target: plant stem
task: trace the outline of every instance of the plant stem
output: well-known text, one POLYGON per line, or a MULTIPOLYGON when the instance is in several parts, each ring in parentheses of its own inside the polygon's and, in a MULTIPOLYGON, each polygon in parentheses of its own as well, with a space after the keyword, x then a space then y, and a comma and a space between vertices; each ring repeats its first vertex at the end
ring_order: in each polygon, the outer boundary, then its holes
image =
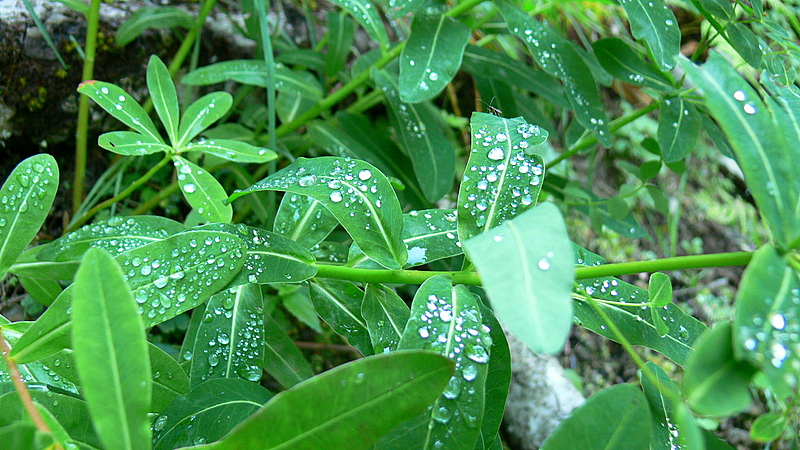
POLYGON ((76 229, 92 217, 99 211, 127 197, 151 178, 167 163, 171 160, 171 155, 167 154, 154 166, 146 173, 117 195, 97 205, 90 210, 82 217, 69 226, 64 232, 66 234, 76 229))
MULTIPOLYGON (((89 97, 85 95, 79 95, 79 102, 78 119, 76 133, 75 170, 73 182, 72 208, 73 216, 77 213, 83 200, 87 158, 89 110, 89 97)), ((81 81, 85 81, 93 79, 99 20, 100 0, 91 0, 89 12, 87 16, 87 28, 85 54, 81 81)))
MULTIPOLYGON (((24 382, 22 376, 16 363, 9 355, 11 350, 0 328, 0 350, 7 367, 15 388, 20 396, 20 400, 38 431, 49 434, 51 433, 50 429, 43 419, 36 407, 24 382)), ((63 448, 57 443, 58 448, 63 448)))
POLYGON ((470 285, 480 285, 480 279, 477 273, 473 272, 422 271, 416 270, 376 270, 324 264, 318 264, 316 277, 332 278, 370 283, 391 283, 414 284, 421 284, 427 279, 436 275, 444 274, 452 277, 454 283, 470 285))

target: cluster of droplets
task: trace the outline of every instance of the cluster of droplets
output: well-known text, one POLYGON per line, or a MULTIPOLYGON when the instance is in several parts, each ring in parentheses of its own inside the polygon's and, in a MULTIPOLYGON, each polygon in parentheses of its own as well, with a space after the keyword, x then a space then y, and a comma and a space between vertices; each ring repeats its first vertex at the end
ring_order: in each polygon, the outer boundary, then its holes
MULTIPOLYGON (((57 175, 49 161, 41 162, 35 157, 21 163, 12 173, 11 177, 6 181, 0 194, 0 213, 6 216, 10 215, 14 211, 24 214, 31 208, 41 211, 51 206, 47 202, 48 192, 55 189, 57 175)), ((4 235, 6 227, 11 225, 5 217, 0 217, 0 238, 4 235)))
POLYGON ((458 238, 457 229, 457 210, 452 210, 432 209, 434 210, 412 211, 404 215, 403 238, 408 250, 409 258, 406 264, 407 267, 423 264, 428 262, 461 254, 461 244, 458 238))
POLYGON ((151 326, 169 319, 195 306, 209 296, 210 292, 222 283, 223 274, 234 272, 240 267, 238 263, 244 256, 242 249, 243 245, 240 240, 228 234, 216 233, 189 232, 163 241, 175 245, 157 245, 153 247, 141 247, 118 257, 124 274, 133 291, 139 312, 143 317, 146 326, 151 326))
MULTIPOLYGON (((800 309, 800 288, 795 287, 788 292, 782 302, 780 310, 774 310, 766 314, 754 314, 748 323, 741 324, 740 335, 744 342, 744 346, 754 358, 777 369, 781 369, 788 383, 794 388, 798 382, 796 374, 800 373, 800 317, 798 313, 800 309)), ((764 300, 764 310, 770 310, 775 303, 775 299, 767 296, 764 300)))
MULTIPOLYGON (((29 386, 39 385, 50 386, 58 388, 76 395, 80 394, 78 388, 64 376, 60 374, 62 368, 71 373, 72 362, 71 358, 66 360, 62 363, 61 358, 56 358, 49 361, 46 360, 27 364, 19 366, 19 371, 24 383, 29 386)), ((11 382, 12 380, 4 365, 0 370, 0 383, 11 382)), ((14 343, 13 339, 10 343, 14 343)))
POLYGON ((410 136, 418 140, 422 140, 425 139, 427 130, 425 122, 417 119, 418 115, 414 111, 410 111, 408 105, 401 103, 397 109, 399 121, 401 125, 405 130, 407 136, 410 136))

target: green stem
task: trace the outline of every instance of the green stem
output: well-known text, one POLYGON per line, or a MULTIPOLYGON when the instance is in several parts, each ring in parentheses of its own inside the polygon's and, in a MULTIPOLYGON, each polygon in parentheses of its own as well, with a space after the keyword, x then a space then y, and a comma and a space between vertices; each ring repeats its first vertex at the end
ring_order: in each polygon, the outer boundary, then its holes
POLYGON ((436 275, 444 274, 452 277, 454 283, 470 285, 480 285, 480 278, 476 273, 472 272, 423 271, 413 270, 377 270, 356 268, 334 265, 321 264, 317 265, 318 271, 316 276, 320 277, 363 282, 364 283, 391 283, 414 284, 421 284, 427 279, 436 275))
MULTIPOLYGON (((611 132, 615 132, 624 126, 653 111, 659 107, 660 103, 658 100, 627 115, 616 119, 610 122, 609 129, 611 132)), ((598 143, 597 136, 593 135, 587 135, 582 138, 566 151, 553 160, 547 163, 546 167, 550 168, 564 160, 579 152, 598 143)))
POLYGON ((128 196, 154 176, 161 168, 171 160, 171 155, 168 154, 146 173, 117 195, 97 205, 90 210, 82 217, 70 225, 64 232, 64 234, 71 232, 79 227, 101 210, 112 205, 128 196))
MULTIPOLYGON (((89 110, 89 97, 85 95, 79 95, 79 101, 78 120, 76 134, 75 169, 73 183, 72 208, 73 216, 77 213, 83 200, 87 158, 89 110)), ((87 16, 87 29, 85 55, 81 81, 87 81, 93 79, 99 21, 100 0, 91 0, 89 12, 87 16)))

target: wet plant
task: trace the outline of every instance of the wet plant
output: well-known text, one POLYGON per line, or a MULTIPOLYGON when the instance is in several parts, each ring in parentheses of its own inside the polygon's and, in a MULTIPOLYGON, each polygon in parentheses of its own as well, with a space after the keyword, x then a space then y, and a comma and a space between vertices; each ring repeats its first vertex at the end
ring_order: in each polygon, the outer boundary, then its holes
MULTIPOLYGON (((714 448, 727 446, 708 429, 715 420, 747 409, 756 390, 769 408, 751 426, 753 440, 797 442, 800 359, 800 186, 797 143, 800 139, 800 92, 794 84, 795 47, 790 32, 777 32, 784 17, 763 9, 759 0, 734 5, 708 0, 692 3, 713 31, 699 43, 693 60, 680 55, 681 30, 673 12, 660 0, 620 2, 633 34, 580 45, 511 1, 465 1, 448 9, 411 1, 379 6, 405 40, 392 41, 376 5, 364 0, 336 1, 345 12, 329 14, 326 38, 311 43, 325 54, 294 48, 269 31, 265 5, 257 1, 248 33, 262 44, 264 59, 223 61, 193 70, 180 80, 191 87, 238 82, 236 95, 213 91, 181 108, 170 70, 154 55, 147 66, 147 86, 159 125, 129 93, 108 82, 86 80, 77 90, 131 130, 101 134, 98 146, 131 159, 164 155, 125 189, 81 215, 59 239, 30 246, 53 204, 59 181, 55 159, 43 153, 21 162, 0 190, 0 274, 14 276, 46 311, 34 321, 0 321, 4 363, 0 368, 0 431, 25 447, 146 448, 503 448, 499 431, 511 375, 506 331, 517 335, 532 351, 554 354, 563 349, 571 328, 577 325, 621 344, 639 368, 638 379, 598 391, 561 423, 542 448, 714 448), (656 178, 664 171, 683 172, 703 133, 739 165, 772 239, 755 251, 681 256, 610 264, 570 238, 563 214, 582 214, 595 226, 634 240, 646 236, 635 206, 644 201, 652 211, 676 217, 656 178), (734 320, 708 327, 674 302, 668 270, 747 265, 736 299, 734 320), (611 199, 596 195, 588 178, 569 170, 571 161, 600 146, 613 147, 620 128, 658 110, 658 130, 627 163, 628 180, 611 199), (276 311, 288 311, 303 327, 334 332, 361 357, 317 374, 285 330, 293 323, 276 311), (165 193, 179 191, 192 211, 184 216, 145 215, 156 207, 146 199, 129 214, 95 215, 130 198, 171 163, 175 170, 165 193), (597 86, 624 83, 650 102, 613 120, 597 86), (481 97, 498 99, 491 113, 463 114, 455 90, 457 72, 468 73, 481 97), (152 330, 192 314, 180 345, 155 345, 152 330), (357 24, 373 39, 376 48, 347 66, 357 24), (651 273, 647 289, 618 278, 632 273, 651 273), (702 51, 725 40, 728 59, 715 50, 701 63, 702 51), (645 346, 663 356, 646 362, 633 346, 645 346), (380 102, 386 107, 384 118, 362 114, 380 102), (680 374, 679 382, 659 365, 668 359, 680 374), (276 100, 265 107, 256 92, 276 100)), ((148 20, 171 11, 154 9, 133 17, 124 30, 126 40, 148 20)))

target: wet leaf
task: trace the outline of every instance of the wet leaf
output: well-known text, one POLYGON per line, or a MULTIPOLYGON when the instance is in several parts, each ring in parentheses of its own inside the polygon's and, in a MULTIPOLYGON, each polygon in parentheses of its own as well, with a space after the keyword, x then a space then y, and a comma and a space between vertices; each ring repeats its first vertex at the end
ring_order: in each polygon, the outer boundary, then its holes
POLYGON ((679 26, 674 14, 665 4, 663 0, 621 0, 620 4, 625 10, 630 20, 631 30, 634 37, 645 40, 658 66, 663 70, 671 70, 675 65, 675 57, 679 54, 681 35, 679 26))
POLYGON ((750 436, 755 440, 761 442, 768 442, 779 438, 784 431, 788 431, 786 428, 787 422, 786 418, 783 414, 777 413, 766 413, 759 416, 754 422, 750 431, 750 436))
POLYGON ((367 162, 334 157, 318 157, 313 159, 299 158, 289 166, 262 180, 244 191, 237 191, 229 198, 229 202, 249 192, 268 190, 283 190, 310 196, 324 205, 339 221, 368 256, 389 269, 400 269, 407 259, 407 252, 401 239, 402 227, 402 217, 399 202, 389 182, 384 175, 367 162))
POLYGON ((694 107, 682 97, 674 97, 663 100, 659 107, 659 115, 658 140, 662 155, 665 162, 670 163, 683 159, 694 149, 701 130, 701 122, 700 115, 694 107))
POLYGON ((364 292, 351 282, 342 280, 318 278, 310 281, 310 294, 317 314, 336 332, 343 337, 354 347, 360 351, 362 355, 368 356, 374 353, 366 323, 361 314, 364 292))
POLYGON ((634 448, 645 449, 650 447, 650 415, 646 399, 638 387, 630 384, 619 384, 601 390, 572 412, 569 417, 560 424, 545 441, 542 446, 543 450, 571 449, 578 448, 589 450, 619 448, 634 448))
POLYGON ((496 2, 507 23, 509 30, 524 42, 535 59, 542 69, 561 80, 565 88, 565 92, 578 121, 583 127, 595 132, 600 142, 607 147, 611 143, 607 120, 595 81, 588 66, 572 47, 570 42, 560 35, 552 26, 536 20, 506 0, 496 2))
POLYGON ((256 383, 237 379, 211 379, 198 386, 187 394, 178 397, 165 407, 153 422, 153 449, 171 450, 178 447, 193 446, 215 441, 221 438, 237 424, 250 416, 272 397, 271 393, 256 383))
POLYGON ((593 42, 592 46, 600 64, 613 76, 632 85, 648 87, 662 91, 667 89, 671 90, 672 81, 662 72, 653 67, 651 63, 644 61, 635 51, 619 38, 606 38, 593 42))
POLYGON ((764 52, 761 48, 759 40, 755 33, 743 23, 734 22, 730 22, 725 29, 730 40, 731 45, 748 64, 757 69, 761 68, 763 59, 764 52))
POLYGON ((151 154, 159 152, 172 152, 172 147, 161 142, 161 139, 135 132, 125 131, 116 131, 102 134, 98 139, 98 145, 103 148, 111 152, 122 155, 131 156, 139 156, 151 154))
POLYGON ((78 266, 78 261, 59 262, 39 261, 36 255, 47 246, 42 245, 30 248, 22 253, 8 270, 9 272, 19 276, 25 276, 49 280, 57 280, 72 281, 78 266))
POLYGON ((193 355, 190 361, 189 375, 192 388, 209 379, 216 378, 237 378, 256 383, 261 379, 264 341, 263 299, 259 285, 246 284, 217 293, 209 299, 195 336, 195 344, 191 350, 193 355))
POLYGON ((663 273, 658 272, 651 274, 648 287, 649 299, 654 307, 662 307, 672 303, 672 286, 669 277, 663 273))
POLYGON ((47 245, 37 254, 37 258, 44 261, 72 261, 81 259, 84 253, 90 248, 100 248, 114 255, 123 253, 137 247, 162 240, 187 229, 183 224, 163 217, 142 215, 127 217, 118 216, 86 225, 70 233, 64 235, 47 245))
POLYGON ((232 105, 232 96, 226 92, 216 92, 205 95, 188 106, 181 119, 176 141, 174 145, 176 149, 180 149, 186 146, 191 140, 226 114, 232 105))
POLYGON ((276 159, 277 155, 274 151, 259 147, 254 146, 244 142, 232 140, 218 139, 211 139, 185 145, 184 151, 188 152, 197 151, 217 156, 226 160, 244 163, 264 163, 276 159))
POLYGON ((282 199, 275 217, 274 231, 296 242, 306 248, 310 248, 322 242, 338 224, 338 220, 318 201, 305 195, 297 194, 285 194, 282 199))
MULTIPOLYGON (((75 383, 80 384, 76 376, 72 377, 68 379, 61 377, 59 373, 53 370, 57 366, 53 360, 44 359, 40 361, 30 362, 26 364, 18 364, 17 367, 24 383, 29 386, 47 386, 62 390, 63 392, 75 395, 79 395, 79 390, 75 383)), ((3 327, 2 334, 13 349, 19 338, 26 329, 21 327, 22 325, 30 326, 32 322, 15 322, 14 324, 6 323, 6 320, 2 320, 3 327), (16 327, 16 329, 9 328, 16 327)), ((12 379, 4 360, 0 360, 0 383, 10 383, 12 379)))
POLYGON ((521 339, 535 352, 556 353, 562 349, 572 324, 572 308, 570 294, 574 277, 574 258, 564 222, 556 206, 551 203, 543 203, 534 209, 506 222, 493 230, 479 235, 463 243, 468 256, 477 269, 495 313, 508 329, 521 339))
POLYGON ((417 103, 431 99, 440 93, 451 80, 460 67, 464 48, 471 34, 471 29, 454 18, 441 14, 415 14, 411 26, 411 31, 400 57, 399 93, 400 101, 408 103, 417 103))
POLYGON ((166 144, 160 135, 150 117, 138 103, 122 89, 112 84, 94 80, 81 82, 77 91, 88 96, 107 112, 119 121, 138 132, 149 137, 151 141, 155 141, 166 144))
POLYGON ((0 189, 0 278, 3 278, 9 269, 35 237, 45 220, 53 203, 59 182, 59 172, 55 159, 47 154, 40 154, 25 159, 15 167, 0 189))
POLYGON ((444 125, 440 119, 440 114, 429 102, 406 103, 402 101, 402 86, 398 87, 397 80, 384 71, 374 70, 371 75, 386 98, 389 106, 392 122, 398 133, 400 144, 411 159, 416 179, 428 201, 435 202, 452 189, 456 150, 446 135, 444 125))
POLYGON ((361 310, 361 314, 365 322, 373 347, 375 355, 396 350, 410 315, 410 309, 394 290, 379 283, 370 283, 366 287, 361 310))
POLYGON ((178 173, 177 178, 182 192, 188 203, 206 220, 210 222, 216 222, 229 223, 232 218, 232 207, 224 202, 228 195, 222 186, 210 173, 188 160, 178 155, 173 155, 173 162, 178 173))
POLYGON ((446 358, 427 352, 410 351, 371 356, 345 364, 303 382, 277 395, 260 410, 238 426, 213 448, 269 448, 282 446, 299 450, 306 449, 335 448, 347 442, 347 449, 368 449, 378 439, 397 425, 419 413, 439 395, 453 372, 453 363, 446 358), (323 408, 307 408, 313 404, 327 405, 323 408))
POLYGON ((327 49, 325 56, 325 74, 330 77, 336 77, 340 71, 344 68, 347 58, 351 51, 353 42, 355 37, 355 24, 352 19, 345 14, 340 12, 330 11, 327 16, 327 22, 329 39, 327 49))
POLYGON ((440 275, 427 279, 419 288, 412 303, 410 318, 406 326, 397 349, 421 349, 433 351, 455 361, 455 371, 448 381, 444 391, 426 411, 395 429, 381 440, 378 446, 386 449, 422 447, 432 447, 439 441, 442 448, 473 448, 479 433, 484 410, 485 383, 489 365, 491 344, 490 329, 483 324, 479 300, 463 285, 453 286, 449 277, 440 275))
POLYGON ((178 144, 178 138, 179 114, 180 110, 178 100, 177 93, 169 71, 164 63, 155 55, 151 55, 148 65, 146 77, 148 89, 155 109, 161 121, 164 125, 171 143, 178 144))
POLYGON ((481 422, 480 437, 484 443, 484 447, 488 449, 497 448, 498 444, 502 449, 501 438, 497 435, 503 419, 512 376, 511 357, 508 345, 504 331, 492 312, 488 307, 484 306, 481 308, 482 322, 490 328, 491 347, 490 351, 491 357, 486 378, 487 380, 485 391, 484 414, 481 422))
POLYGON ((76 275, 72 312, 72 339, 75 362, 81 383, 83 395, 87 402, 93 425, 105 447, 119 449, 136 449, 149 447, 151 438, 150 422, 147 416, 152 390, 144 324, 137 312, 133 294, 125 281, 122 270, 110 254, 99 249, 89 249, 85 255, 76 275))
POLYGON ((389 39, 378 9, 369 0, 333 0, 332 2, 341 7, 356 19, 372 40, 378 43, 383 51, 389 47, 389 39))
MULTIPOLYGON (((266 63, 262 60, 231 60, 205 66, 191 72, 182 79, 183 84, 196 85, 210 85, 230 80, 245 84, 267 87, 267 70, 266 63)), ((322 100, 322 89, 318 82, 310 82, 313 77, 307 72, 296 72, 278 63, 275 68, 275 89, 281 92, 296 92, 307 98, 314 100, 322 100)))
POLYGON ((131 42, 142 34, 145 30, 150 29, 177 28, 178 27, 189 29, 194 28, 194 20, 191 15, 182 8, 169 6, 158 6, 148 7, 144 6, 136 9, 120 27, 116 31, 116 41, 118 45, 124 46, 131 42))
POLYGON ((677 387, 661 367, 652 362, 647 362, 644 367, 637 372, 652 416, 651 429, 651 448, 678 448, 678 438, 680 431, 678 427, 672 400, 670 398, 670 391, 674 394, 679 392, 677 387), (658 380, 657 384, 645 373, 648 372, 658 380))
POLYGON ((471 125, 472 140, 470 157, 460 187, 458 201, 458 232, 462 241, 495 227, 535 206, 544 176, 544 163, 539 155, 529 153, 538 145, 544 143, 548 135, 547 131, 535 125, 525 123, 521 118, 507 119, 493 115, 475 112, 472 116, 471 125))
POLYGON ((731 415, 747 407, 752 401, 750 394, 750 382, 757 370, 752 364, 735 358, 732 326, 729 321, 718 324, 701 336, 696 345, 696 349, 689 357, 683 377, 682 391, 691 408, 699 414, 709 416, 726 416, 731 415))
POLYGON ((289 388, 313 376, 313 371, 304 357, 291 338, 283 331, 278 323, 269 315, 264 315, 264 328, 265 338, 264 355, 262 367, 284 387, 289 388))

